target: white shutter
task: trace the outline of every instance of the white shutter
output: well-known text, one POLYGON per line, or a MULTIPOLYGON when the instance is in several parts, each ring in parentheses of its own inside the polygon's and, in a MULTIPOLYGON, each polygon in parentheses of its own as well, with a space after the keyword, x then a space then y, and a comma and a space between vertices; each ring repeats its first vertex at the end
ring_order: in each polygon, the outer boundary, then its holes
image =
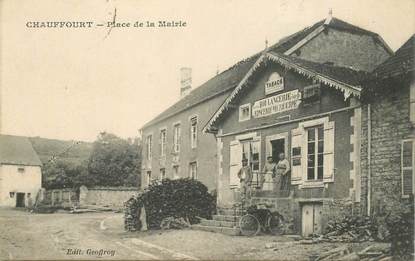
POLYGON ((240 186, 240 182, 238 177, 237 174, 240 169, 242 165, 242 152, 240 143, 237 139, 236 141, 232 141, 230 144, 230 171, 229 169, 230 177, 230 186, 233 187, 238 187, 240 186))
POLYGON ((323 181, 326 182, 333 182, 334 180, 334 174, 335 170, 334 165, 334 136, 335 126, 334 121, 331 121, 324 124, 324 150, 323 165, 324 163, 323 172, 323 181))
POLYGON ((301 183, 302 181, 302 173, 303 167, 305 163, 303 159, 303 156, 305 152, 303 146, 302 147, 303 141, 303 135, 304 133, 303 128, 296 128, 298 129, 293 129, 291 132, 291 184, 293 185, 297 185, 301 183), (300 155, 293 155, 293 149, 297 149, 300 148, 300 155), (299 165, 298 163, 299 160, 299 165))

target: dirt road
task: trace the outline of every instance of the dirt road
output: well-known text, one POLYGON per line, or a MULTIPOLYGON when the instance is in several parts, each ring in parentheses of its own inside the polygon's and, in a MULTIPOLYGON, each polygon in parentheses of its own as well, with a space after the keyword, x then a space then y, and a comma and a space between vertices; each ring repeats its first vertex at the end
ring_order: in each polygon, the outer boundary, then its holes
MULTIPOLYGON (((123 224, 122 213, 95 213, 73 214, 66 213, 44 214, 32 214, 25 211, 10 209, 0 209, 0 260, 68 259, 79 260, 93 259, 130 260, 185 260, 229 259, 248 260, 309 260, 309 256, 342 245, 338 243, 325 243, 309 245, 300 245, 286 237, 266 236, 248 237, 228 236, 215 233, 189 230, 152 231, 131 233, 123 231, 123 224), (279 244, 277 248, 267 248, 266 244, 275 242, 279 244)), ((365 247, 363 243, 360 247, 365 247)))

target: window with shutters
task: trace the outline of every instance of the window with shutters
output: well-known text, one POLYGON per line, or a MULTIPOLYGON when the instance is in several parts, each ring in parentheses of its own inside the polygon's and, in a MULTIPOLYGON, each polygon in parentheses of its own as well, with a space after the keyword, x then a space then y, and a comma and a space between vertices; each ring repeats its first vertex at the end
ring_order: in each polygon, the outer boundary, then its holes
POLYGON ((152 157, 152 135, 148 135, 150 136, 147 136, 146 140, 147 150, 146 148, 147 160, 149 160, 150 161, 152 157))
POLYGON ((404 140, 403 142, 402 140, 401 157, 401 164, 402 186, 402 194, 404 197, 408 197, 410 195, 414 193, 414 186, 415 188, 414 181, 414 141, 412 140, 404 140))
POLYGON ((166 154, 166 134, 167 130, 166 129, 162 129, 161 131, 160 129, 160 156, 165 156, 166 154))
POLYGON ((197 116, 195 116, 190 119, 190 138, 191 148, 196 148, 197 146, 197 133, 198 127, 197 129, 198 120, 197 116))
POLYGON ((180 124, 176 124, 175 126, 174 124, 173 135, 173 150, 176 154, 177 153, 180 151, 180 141, 181 131, 180 124))
POLYGON ((307 180, 323 180, 323 170, 324 162, 323 158, 324 152, 324 126, 316 126, 318 127, 307 128, 306 135, 307 133, 307 180))
POLYGON ((197 162, 191 162, 189 165, 189 177, 192 179, 197 179, 197 162))

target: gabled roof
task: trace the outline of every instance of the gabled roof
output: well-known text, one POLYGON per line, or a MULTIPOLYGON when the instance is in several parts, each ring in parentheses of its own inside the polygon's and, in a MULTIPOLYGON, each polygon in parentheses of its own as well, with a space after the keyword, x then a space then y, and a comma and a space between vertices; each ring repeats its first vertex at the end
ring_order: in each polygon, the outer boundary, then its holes
POLYGON ((41 166, 42 164, 37 154, 34 150, 31 143, 27 137, 7 135, 0 135, 0 164, 13 164, 18 165, 37 166, 41 166))
POLYGON ((308 61, 294 57, 274 52, 269 52, 263 54, 255 63, 244 78, 215 113, 206 125, 204 129, 205 132, 215 131, 213 127, 227 109, 234 107, 230 106, 232 102, 243 88, 249 87, 248 80, 257 70, 260 67, 268 61, 272 61, 277 63, 287 69, 291 69, 300 74, 317 82, 322 83, 330 87, 340 90, 344 93, 345 99, 352 95, 359 97, 360 95, 361 87, 359 83, 369 76, 368 72, 358 71, 348 68, 336 66, 324 63, 324 64, 308 61))
POLYGON ((373 72, 376 77, 382 78, 394 76, 411 71, 414 71, 415 67, 415 33, 396 51, 394 55, 389 58, 384 62, 377 67, 373 72))
MULTIPOLYGON (((161 113, 143 126, 142 129, 168 118, 219 95, 233 90, 242 80, 263 52, 258 52, 250 57, 241 61, 219 74, 215 76, 200 86, 194 89, 187 95, 161 113)), ((276 53, 285 53, 294 49, 303 41, 307 41, 313 38, 324 29, 328 27, 360 34, 370 35, 380 42, 385 49, 392 53, 392 51, 377 34, 353 25, 333 17, 334 18, 322 20, 293 34, 283 38, 275 44, 270 46, 267 50, 276 53)))

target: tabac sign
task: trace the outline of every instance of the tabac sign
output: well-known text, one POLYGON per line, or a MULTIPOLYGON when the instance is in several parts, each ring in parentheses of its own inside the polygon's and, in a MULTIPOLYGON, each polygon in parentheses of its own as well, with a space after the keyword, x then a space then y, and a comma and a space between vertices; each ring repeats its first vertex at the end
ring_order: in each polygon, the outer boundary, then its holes
POLYGON ((301 101, 301 94, 297 89, 292 91, 286 92, 281 94, 266 98, 255 102, 252 107, 252 114, 254 118, 258 118, 267 116, 290 110, 297 109, 301 101))
POLYGON ((266 95, 280 91, 284 89, 284 78, 280 76, 276 71, 269 76, 268 80, 265 84, 265 93, 266 95))

